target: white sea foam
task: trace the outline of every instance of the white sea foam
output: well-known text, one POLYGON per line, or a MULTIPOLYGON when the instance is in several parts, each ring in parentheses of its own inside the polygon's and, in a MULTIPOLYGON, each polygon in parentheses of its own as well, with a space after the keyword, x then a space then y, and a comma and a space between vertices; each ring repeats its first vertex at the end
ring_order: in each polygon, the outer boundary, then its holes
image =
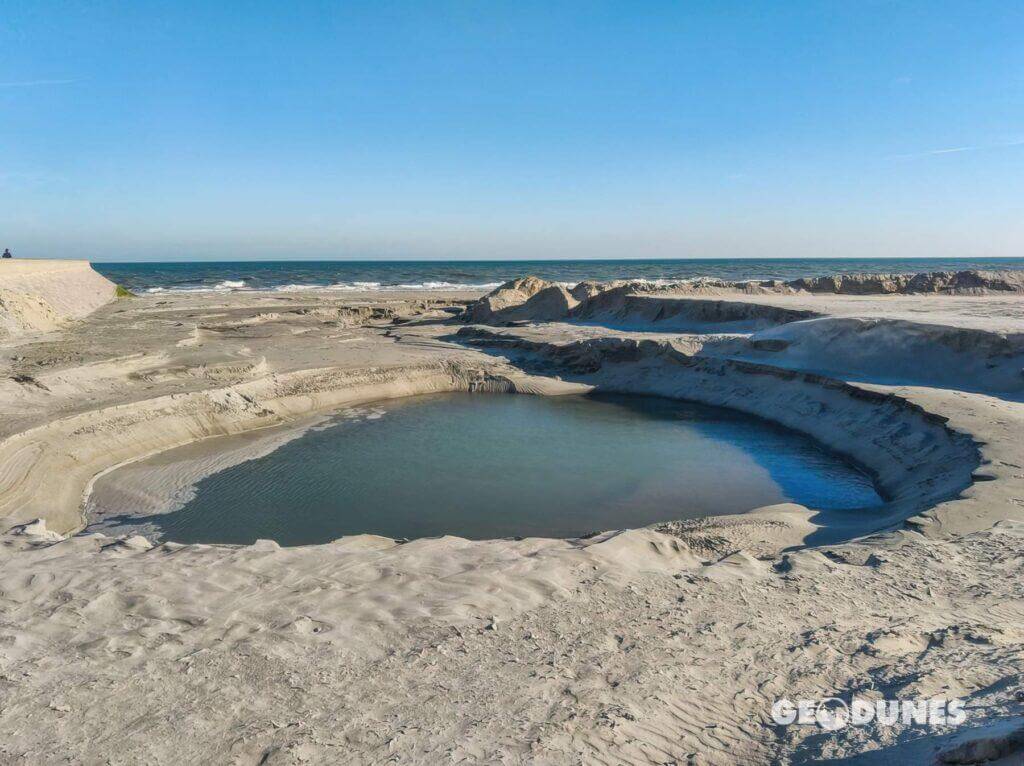
POLYGON ((640 278, 631 280, 629 281, 661 287, 666 287, 682 283, 687 280, 671 279, 652 279, 640 278))
MULTIPOLYGON (((277 292, 301 292, 319 290, 327 290, 337 292, 417 291, 490 291, 500 286, 502 282, 474 283, 459 283, 444 281, 426 281, 417 283, 387 284, 371 281, 339 282, 331 285, 299 283, 293 283, 263 288, 250 288, 244 280, 225 280, 211 286, 198 285, 165 287, 161 286, 145 288, 147 293, 194 293, 225 292, 244 289, 251 290, 267 289, 277 292)), ((575 286, 576 282, 561 282, 568 290, 575 286)))
POLYGON ((214 287, 192 286, 186 287, 155 287, 147 288, 146 293, 153 293, 178 292, 201 293, 223 291, 223 288, 219 290, 214 287))
POLYGON ((335 291, 374 291, 380 289, 380 282, 355 281, 350 283, 342 282, 329 286, 327 289, 335 291))
POLYGON ((443 290, 447 291, 470 290, 490 290, 500 286, 500 282, 476 284, 453 283, 444 281, 429 281, 421 283, 401 284, 386 287, 382 289, 401 290, 443 290))
POLYGON ((151 293, 180 292, 196 293, 219 292, 226 292, 246 288, 246 282, 243 280, 224 280, 212 286, 190 286, 164 287, 160 286, 147 288, 144 292, 151 293))
POLYGON ((498 282, 477 284, 455 283, 444 281, 427 281, 420 283, 392 284, 383 284, 379 282, 362 281, 336 283, 328 286, 313 284, 289 284, 276 287, 274 291, 289 292, 295 292, 322 289, 339 292, 413 291, 421 290, 442 291, 470 291, 491 290, 500 285, 498 282))

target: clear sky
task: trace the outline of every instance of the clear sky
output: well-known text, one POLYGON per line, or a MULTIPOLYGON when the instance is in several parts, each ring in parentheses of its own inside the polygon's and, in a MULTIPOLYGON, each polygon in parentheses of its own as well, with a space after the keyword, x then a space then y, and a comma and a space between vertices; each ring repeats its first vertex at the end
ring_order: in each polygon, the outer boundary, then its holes
POLYGON ((23 256, 116 259, 264 258, 452 258, 880 256, 1024 256, 1024 3, 1000 1, 630 2, 302 2, 57 2, 14 0, 0 5, 0 244, 23 256))

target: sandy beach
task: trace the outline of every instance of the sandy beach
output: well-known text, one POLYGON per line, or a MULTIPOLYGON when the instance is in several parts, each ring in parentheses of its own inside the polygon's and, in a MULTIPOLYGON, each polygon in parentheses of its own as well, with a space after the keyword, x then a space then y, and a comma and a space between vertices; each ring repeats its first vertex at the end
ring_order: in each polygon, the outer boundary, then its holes
POLYGON ((1024 446, 1024 286, 1019 272, 780 282, 581 283, 572 288, 527 277, 493 291, 220 291, 115 297, 115 286, 81 262, 23 262, 0 264, 0 757, 4 763, 543 763, 548 764, 1021 763, 1024 753, 1024 446), (90 532, 89 496, 98 479, 145 458, 213 439, 229 439, 232 448, 181 471, 138 473, 132 481, 171 494, 222 468, 266 453, 343 408, 423 393, 551 396, 596 391, 669 397, 735 409, 808 435, 869 471, 887 503, 871 516, 832 514, 790 503, 736 515, 675 522, 575 539, 468 540, 450 536, 404 542, 363 534, 315 546, 191 545, 90 532), (850 726, 833 731, 773 723, 773 702, 841 696, 874 699, 954 697, 964 701, 967 721, 960 727, 850 726))

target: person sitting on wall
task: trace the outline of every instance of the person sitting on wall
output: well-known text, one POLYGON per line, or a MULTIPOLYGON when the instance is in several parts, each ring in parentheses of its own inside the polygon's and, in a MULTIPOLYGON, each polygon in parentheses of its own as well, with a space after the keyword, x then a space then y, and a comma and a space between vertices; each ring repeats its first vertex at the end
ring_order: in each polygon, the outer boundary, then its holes
POLYGON ((7 259, 9 259, 13 257, 9 249, 5 248, 5 249, 2 255, 2 258, 7 259))

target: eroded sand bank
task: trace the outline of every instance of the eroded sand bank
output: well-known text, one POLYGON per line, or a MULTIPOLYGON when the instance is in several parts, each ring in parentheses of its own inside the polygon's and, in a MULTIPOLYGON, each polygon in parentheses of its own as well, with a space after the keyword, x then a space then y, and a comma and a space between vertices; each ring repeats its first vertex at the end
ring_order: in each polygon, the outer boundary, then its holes
POLYGON ((115 298, 115 285, 92 269, 88 261, 70 260, 24 260, 8 259, 0 261, 0 339, 9 339, 28 334, 53 331, 71 320, 81 319, 115 298))
POLYGON ((826 286, 683 285, 673 289, 517 284, 458 315, 478 295, 269 293, 159 295, 108 304, 75 326, 0 350, 7 374, 0 383, 0 514, 8 527, 0 559, 1 752, 7 760, 280 762, 772 763, 867 753, 865 763, 927 762, 940 749, 1020 720, 1024 590, 1017 573, 1024 550, 1024 343, 1023 294, 965 280, 938 283, 940 292, 881 295, 839 295, 826 286), (870 469, 890 500, 883 515, 843 521, 793 505, 582 540, 467 541, 449 537, 402 544, 368 535, 303 548, 157 545, 142 538, 59 537, 83 527, 82 498, 97 475, 129 461, 204 438, 284 425, 361 402, 434 391, 553 394, 593 388, 679 397, 734 407, 808 433, 870 469), (899 726, 823 733, 814 727, 775 727, 768 718, 773 700, 839 695, 958 696, 968 701, 968 724, 955 734, 899 726))

